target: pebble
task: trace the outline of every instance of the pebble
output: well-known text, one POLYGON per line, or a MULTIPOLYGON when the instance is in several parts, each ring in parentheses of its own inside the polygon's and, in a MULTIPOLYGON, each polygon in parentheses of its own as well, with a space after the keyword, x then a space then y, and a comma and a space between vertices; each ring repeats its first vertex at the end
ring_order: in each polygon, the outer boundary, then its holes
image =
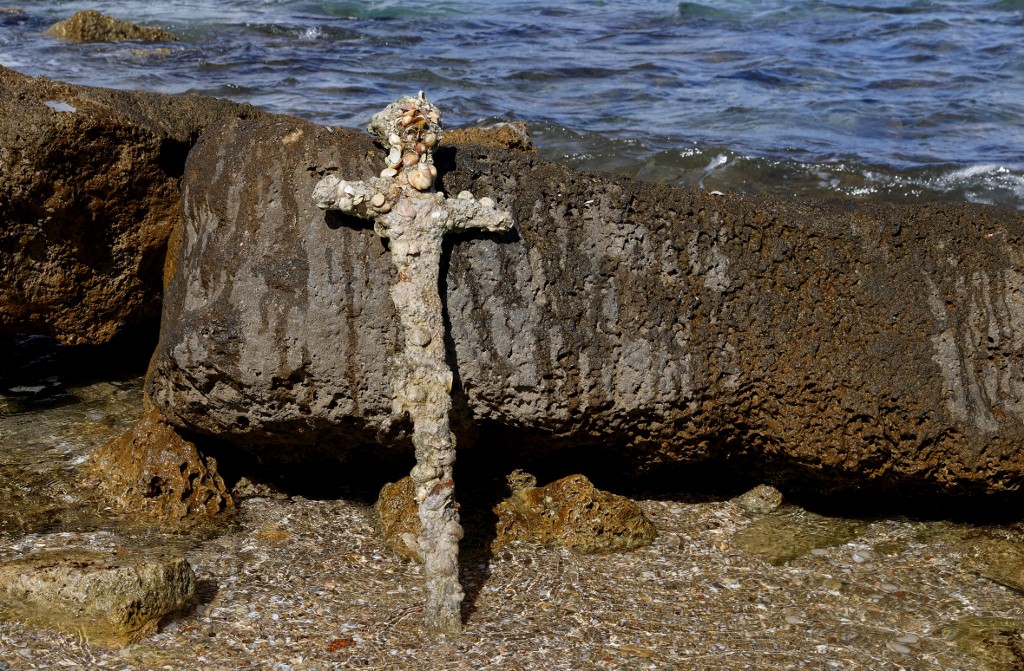
POLYGON ((897 642, 905 644, 915 644, 919 642, 920 638, 916 634, 908 633, 903 635, 896 638, 897 642))
POLYGON ((893 642, 888 643, 887 647, 892 650, 901 654, 910 654, 912 651, 908 646, 898 642, 893 641, 893 642))
POLYGON ((852 556, 853 561, 857 563, 863 563, 872 560, 874 557, 874 553, 870 550, 865 549, 863 550, 858 550, 853 553, 852 556))
POLYGON ((897 592, 901 589, 899 587, 893 584, 889 583, 884 583, 879 586, 880 590, 887 593, 892 593, 897 592))
POLYGON ((811 555, 821 557, 829 555, 829 550, 826 548, 813 548, 810 552, 811 555))

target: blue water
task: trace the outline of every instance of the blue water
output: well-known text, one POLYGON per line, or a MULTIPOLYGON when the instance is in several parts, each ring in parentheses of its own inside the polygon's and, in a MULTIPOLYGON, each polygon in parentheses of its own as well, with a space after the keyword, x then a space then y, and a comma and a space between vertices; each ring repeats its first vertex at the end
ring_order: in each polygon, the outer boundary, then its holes
POLYGON ((396 97, 422 89, 445 110, 447 126, 525 119, 543 155, 577 167, 622 173, 641 179, 718 189, 815 197, 843 195, 876 200, 964 199, 1024 209, 1024 0, 922 1, 729 0, 703 3, 628 0, 548 3, 531 0, 483 2, 251 0, 129 2, 25 2, 22 14, 0 18, 0 63, 22 71, 85 84, 168 92, 195 91, 237 100, 331 124, 362 128, 371 114, 396 97), (72 45, 42 34, 48 25, 81 9, 96 9, 116 17, 168 29, 183 40, 171 45, 115 44, 72 45))

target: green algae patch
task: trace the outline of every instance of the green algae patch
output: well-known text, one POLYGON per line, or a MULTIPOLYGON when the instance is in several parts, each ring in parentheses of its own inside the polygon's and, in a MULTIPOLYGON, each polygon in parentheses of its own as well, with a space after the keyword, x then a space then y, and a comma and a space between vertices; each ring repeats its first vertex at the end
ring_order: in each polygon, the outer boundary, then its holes
POLYGON ((733 539, 733 545, 743 552, 761 557, 770 564, 778 566, 809 553, 815 549, 835 546, 843 544, 859 535, 864 527, 864 523, 858 520, 823 516, 800 509, 795 509, 763 517, 737 533, 733 539))
POLYGON ((960 650, 980 661, 983 666, 990 671, 1015 671, 1024 667, 1024 620, 1008 618, 971 616, 960 620, 943 630, 943 635, 952 640, 960 650))

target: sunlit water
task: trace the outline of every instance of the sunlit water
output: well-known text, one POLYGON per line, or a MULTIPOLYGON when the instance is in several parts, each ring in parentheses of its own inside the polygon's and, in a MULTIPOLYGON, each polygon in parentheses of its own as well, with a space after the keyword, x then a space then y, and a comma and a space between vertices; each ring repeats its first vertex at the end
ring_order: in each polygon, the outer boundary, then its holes
POLYGON ((957 199, 1024 209, 1024 0, 913 0, 837 1, 727 0, 705 3, 640 0, 543 2, 312 1, 308 0, 119 2, 22 2, 23 15, 9 15, 0 26, 0 63, 19 70, 85 84, 169 92, 194 91, 239 100, 324 123, 362 128, 372 113, 397 96, 423 89, 444 108, 450 126, 506 119, 526 120, 544 156, 578 167, 703 188, 817 197, 838 195, 879 200, 957 199), (86 8, 173 31, 182 41, 171 45, 69 44, 42 34, 49 24, 86 8))

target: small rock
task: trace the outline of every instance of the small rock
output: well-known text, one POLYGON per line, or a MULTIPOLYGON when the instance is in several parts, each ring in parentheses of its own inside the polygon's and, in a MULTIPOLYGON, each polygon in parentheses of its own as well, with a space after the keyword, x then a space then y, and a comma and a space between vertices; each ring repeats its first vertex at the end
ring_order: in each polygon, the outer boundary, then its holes
POLYGON ((755 487, 734 499, 735 503, 746 512, 756 514, 767 514, 775 511, 781 506, 783 499, 782 493, 776 488, 766 484, 762 484, 755 487))
POLYGON ((217 470, 216 461, 211 457, 200 454, 194 444, 184 438, 172 427, 164 421, 157 410, 147 403, 143 417, 124 434, 95 451, 86 472, 86 479, 95 484, 122 509, 130 513, 143 513, 162 522, 176 525, 189 524, 218 515, 233 508, 234 502, 217 470))
POLYGON ((420 555, 418 540, 420 525, 417 505, 415 501, 415 487, 411 477, 405 477, 394 483, 388 483, 383 486, 374 507, 378 522, 386 545, 399 555, 408 559, 419 561, 420 555))
POLYGON ((904 644, 900 643, 894 641, 887 644, 888 648, 898 653, 903 654, 909 654, 912 652, 910 648, 904 644))
POLYGON ((140 26, 104 15, 94 10, 83 10, 70 17, 51 26, 46 32, 52 36, 77 42, 114 42, 132 40, 151 42, 177 41, 177 36, 158 28, 140 26))
POLYGON ((919 642, 920 638, 915 634, 911 633, 907 633, 900 636, 896 638, 897 642, 905 644, 915 644, 919 642))
MULTIPOLYGON (((494 508, 498 521, 494 547, 516 540, 526 540, 542 544, 563 547, 586 553, 624 551, 650 544, 658 533, 637 503, 627 498, 599 490, 584 475, 571 475, 541 487, 522 487, 494 508)), ((515 481, 523 481, 521 474, 515 481)))
POLYGON ((127 645, 156 632, 160 619, 185 605, 194 594, 196 583, 195 573, 183 557, 154 552, 124 556, 84 551, 61 550, 42 552, 25 558, 0 564, 0 618, 84 636, 90 642, 116 646, 127 645))

